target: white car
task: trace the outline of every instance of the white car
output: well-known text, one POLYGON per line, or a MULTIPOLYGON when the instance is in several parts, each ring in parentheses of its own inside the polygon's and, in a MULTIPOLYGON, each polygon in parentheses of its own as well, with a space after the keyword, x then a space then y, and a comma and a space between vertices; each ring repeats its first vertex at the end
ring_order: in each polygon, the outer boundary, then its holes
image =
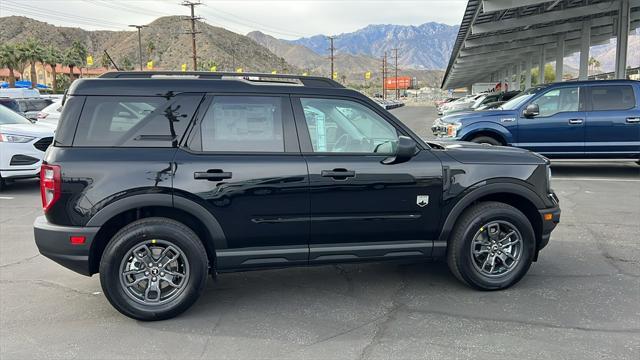
POLYGON ((49 105, 36 114, 36 118, 38 123, 46 124, 50 124, 56 127, 62 111, 63 104, 62 106, 62 99, 56 99, 53 103, 49 105))
POLYGON ((0 106, 0 189, 2 189, 8 179, 27 178, 38 177, 43 157, 47 148, 53 141, 54 129, 51 125, 37 124, 33 124, 27 119, 3 106, 0 106))

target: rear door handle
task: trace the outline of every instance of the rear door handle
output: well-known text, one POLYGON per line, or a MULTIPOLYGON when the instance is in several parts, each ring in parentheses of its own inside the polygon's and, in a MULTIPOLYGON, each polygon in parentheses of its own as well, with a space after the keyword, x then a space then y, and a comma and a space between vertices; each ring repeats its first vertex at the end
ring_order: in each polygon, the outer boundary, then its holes
POLYGON ((640 123, 640 117, 630 117, 626 119, 626 122, 629 123, 640 123))
POLYGON ((568 123, 573 125, 577 124, 581 124, 583 123, 583 119, 570 119, 569 118, 568 123))
POLYGON ((232 172, 225 172, 220 169, 210 169, 205 172, 194 172, 194 179, 199 180, 219 181, 224 179, 228 179, 232 178, 232 172))
POLYGON ((343 180, 349 177, 355 177, 355 171, 344 169, 335 169, 331 170, 322 170, 321 172, 321 176, 324 177, 331 177, 337 180, 343 180))

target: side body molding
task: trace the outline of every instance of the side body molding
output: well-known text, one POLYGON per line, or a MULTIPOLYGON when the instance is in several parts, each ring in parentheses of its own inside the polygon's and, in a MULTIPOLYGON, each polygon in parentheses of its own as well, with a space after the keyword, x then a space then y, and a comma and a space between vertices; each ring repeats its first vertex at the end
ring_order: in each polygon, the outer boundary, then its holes
POLYGON ((218 250, 227 248, 226 238, 222 229, 219 223, 209 211, 201 205, 193 201, 177 196, 173 196, 169 194, 141 194, 130 196, 114 202, 99 210, 89 221, 86 225, 88 227, 99 227, 115 216, 126 211, 138 208, 155 206, 166 207, 173 207, 181 210, 193 216, 203 223, 207 230, 213 240, 213 249, 218 250))
POLYGON ((523 185, 515 183, 506 183, 492 183, 478 187, 464 195, 459 199, 447 216, 438 239, 439 242, 447 242, 452 229, 458 219, 464 210, 472 203, 482 197, 493 194, 504 193, 516 195, 523 197, 530 201, 536 208, 540 209, 545 207, 541 198, 532 190, 523 185))

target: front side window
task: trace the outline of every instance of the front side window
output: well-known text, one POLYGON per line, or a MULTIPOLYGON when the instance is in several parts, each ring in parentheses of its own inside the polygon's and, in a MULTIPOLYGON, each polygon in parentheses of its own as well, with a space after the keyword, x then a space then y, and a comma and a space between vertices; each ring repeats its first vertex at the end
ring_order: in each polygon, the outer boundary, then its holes
POLYGON ((349 153, 366 153, 386 155, 394 153, 398 138, 397 130, 383 118, 366 106, 353 101, 333 99, 302 98, 301 102, 304 112, 305 119, 310 136, 314 152, 349 153))
POLYGON ((612 86, 595 86, 591 87, 591 102, 593 111, 616 110, 627 110, 633 108, 635 105, 635 98, 632 86, 628 85, 616 85, 612 86))
MULTIPOLYGON (((282 98, 278 97, 246 96, 216 96, 204 115, 200 127, 200 132, 196 142, 200 142, 202 151, 247 152, 284 152, 283 122, 282 107, 282 98)), ((194 147, 191 143, 190 147, 194 147)))
POLYGON ((539 109, 539 117, 546 117, 554 115, 561 112, 573 112, 579 110, 579 87, 567 87, 565 88, 560 88, 547 91, 540 97, 533 102, 533 103, 538 105, 539 109))

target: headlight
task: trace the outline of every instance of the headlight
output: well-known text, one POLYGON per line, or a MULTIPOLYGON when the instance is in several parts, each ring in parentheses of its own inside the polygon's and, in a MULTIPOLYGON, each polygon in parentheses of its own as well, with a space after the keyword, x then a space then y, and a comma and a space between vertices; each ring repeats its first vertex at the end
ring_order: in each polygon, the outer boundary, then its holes
POLYGON ((0 141, 4 142, 15 143, 26 143, 31 141, 35 139, 35 137, 16 135, 0 133, 0 141))
POLYGON ((451 123, 446 125, 446 136, 451 137, 456 137, 458 130, 461 128, 462 124, 460 123, 451 123))

